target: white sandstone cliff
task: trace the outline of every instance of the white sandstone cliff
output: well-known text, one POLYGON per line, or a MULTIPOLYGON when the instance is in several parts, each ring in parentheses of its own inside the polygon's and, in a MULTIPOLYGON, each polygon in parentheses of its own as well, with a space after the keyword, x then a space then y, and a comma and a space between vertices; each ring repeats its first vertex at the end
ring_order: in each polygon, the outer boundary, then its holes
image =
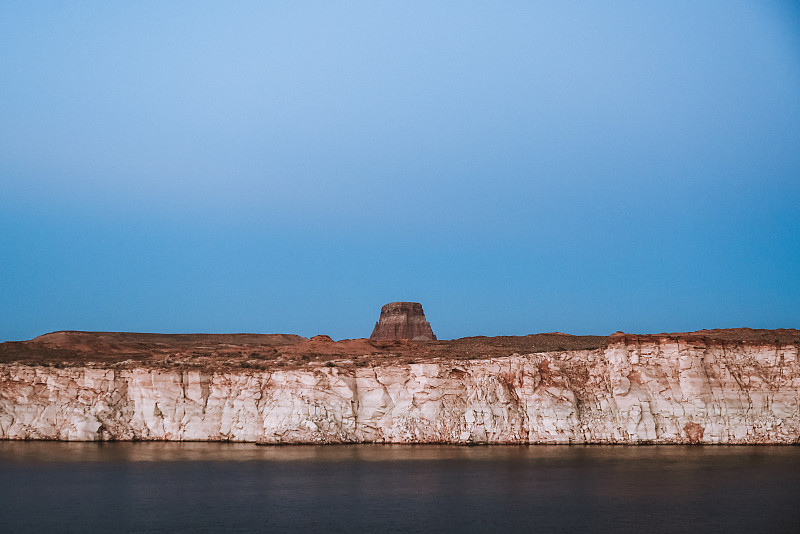
POLYGON ((206 372, 198 370, 63 368, 0 364, 0 439, 117 440, 219 440, 279 443, 391 442, 396 443, 800 443, 800 366, 797 345, 687 342, 666 338, 643 341, 620 338, 605 349, 547 353, 479 360, 440 360, 430 363, 342 369, 317 366, 297 370, 206 372))

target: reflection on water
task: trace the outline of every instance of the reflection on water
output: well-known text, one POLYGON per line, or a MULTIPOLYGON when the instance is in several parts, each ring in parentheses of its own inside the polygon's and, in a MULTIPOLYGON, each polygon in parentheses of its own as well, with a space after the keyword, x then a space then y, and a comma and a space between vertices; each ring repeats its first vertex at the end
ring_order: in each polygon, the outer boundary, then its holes
POLYGON ((427 445, 257 446, 251 444, 138 442, 134 443, 0 442, 0 519, 9 531, 236 531, 321 532, 496 531, 607 531, 800 532, 800 447, 688 446, 490 446, 468 447, 427 445))
POLYGON ((41 441, 0 441, 0 463, 93 462, 322 462, 451 461, 574 462, 583 460, 590 461, 658 462, 660 469, 673 462, 684 466, 699 462, 739 462, 744 459, 771 458, 800 459, 800 448, 793 446, 697 446, 547 445, 488 445, 484 446, 368 444, 354 445, 296 445, 262 446, 252 444, 196 442, 66 442, 41 441))

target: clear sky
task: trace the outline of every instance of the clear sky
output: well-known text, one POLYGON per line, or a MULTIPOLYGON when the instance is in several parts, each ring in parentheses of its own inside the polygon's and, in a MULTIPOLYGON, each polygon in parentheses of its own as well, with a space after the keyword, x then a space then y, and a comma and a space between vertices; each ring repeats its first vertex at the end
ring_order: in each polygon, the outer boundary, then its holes
POLYGON ((800 328, 800 10, 790 1, 651 2, 62 2, 4 1, 0 7, 0 341, 22 339, 61 329, 164 332, 276 332, 349 338, 369 336, 382 304, 396 300, 420 301, 439 338, 561 331, 575 334, 642 333, 731 327, 800 328))

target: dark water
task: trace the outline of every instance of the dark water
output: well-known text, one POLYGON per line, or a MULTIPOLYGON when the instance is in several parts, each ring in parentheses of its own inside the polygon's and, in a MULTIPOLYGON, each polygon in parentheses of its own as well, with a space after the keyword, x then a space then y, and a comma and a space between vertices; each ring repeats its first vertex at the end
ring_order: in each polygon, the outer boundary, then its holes
POLYGON ((260 447, 249 445, 190 443, 112 443, 0 442, 0 532, 251 532, 675 532, 800 532, 800 447, 566 446, 500 446, 474 447, 377 445, 260 447))

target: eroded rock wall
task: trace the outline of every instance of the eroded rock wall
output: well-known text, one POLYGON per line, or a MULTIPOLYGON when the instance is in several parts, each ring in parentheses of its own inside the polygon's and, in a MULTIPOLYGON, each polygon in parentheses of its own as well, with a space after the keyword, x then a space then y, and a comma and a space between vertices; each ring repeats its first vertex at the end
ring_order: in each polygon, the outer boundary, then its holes
POLYGON ((384 442, 407 443, 688 443, 797 443, 800 439, 800 368, 797 345, 711 344, 664 339, 642 342, 624 336, 603 349, 513 356, 488 360, 442 360, 431 363, 343 369, 323 367, 300 370, 209 372, 192 370, 63 368, 0 365, 0 439, 111 440, 222 440, 273 443, 384 442))

